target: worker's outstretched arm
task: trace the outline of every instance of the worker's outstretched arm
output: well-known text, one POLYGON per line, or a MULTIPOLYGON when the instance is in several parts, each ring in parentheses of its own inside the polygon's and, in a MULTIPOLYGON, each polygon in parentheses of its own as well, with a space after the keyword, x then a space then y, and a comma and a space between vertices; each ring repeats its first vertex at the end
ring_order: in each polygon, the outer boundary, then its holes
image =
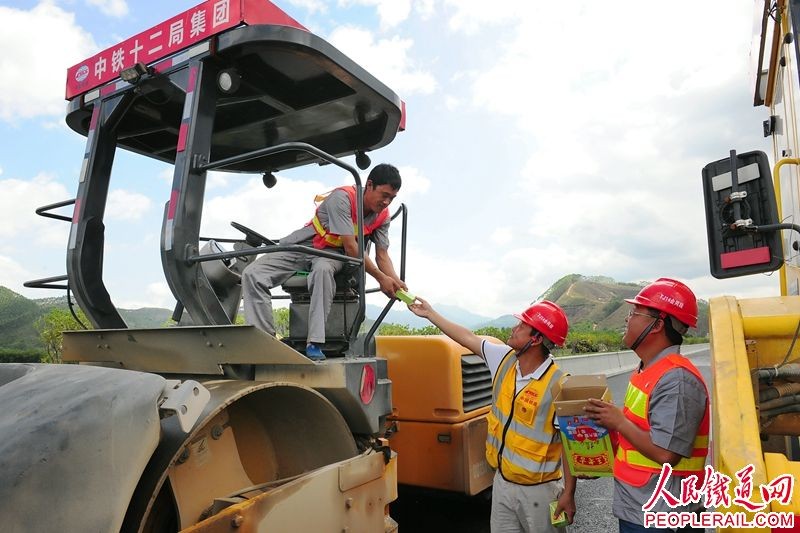
POLYGON ((443 333, 475 354, 482 355, 481 346, 482 339, 468 329, 445 318, 433 309, 429 303, 421 298, 417 297, 415 302, 407 307, 416 315, 427 319, 441 330, 443 333))

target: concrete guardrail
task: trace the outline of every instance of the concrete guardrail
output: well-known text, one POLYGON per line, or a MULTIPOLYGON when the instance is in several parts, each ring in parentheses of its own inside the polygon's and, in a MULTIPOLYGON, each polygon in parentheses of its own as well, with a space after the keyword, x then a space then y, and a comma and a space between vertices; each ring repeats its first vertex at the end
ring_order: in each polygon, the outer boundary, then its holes
POLYGON ((557 357, 556 362, 562 369, 570 374, 575 375, 598 374, 602 373, 609 377, 622 373, 631 371, 639 364, 640 360, 636 354, 630 350, 624 351, 590 354, 557 357))
MULTIPOLYGON (((622 351, 557 357, 556 362, 563 370, 573 375, 598 374, 602 373, 609 377, 631 371, 637 367, 640 362, 639 357, 631 350, 622 351)), ((696 355, 707 353, 709 344, 683 345, 681 352, 691 358, 696 355)))

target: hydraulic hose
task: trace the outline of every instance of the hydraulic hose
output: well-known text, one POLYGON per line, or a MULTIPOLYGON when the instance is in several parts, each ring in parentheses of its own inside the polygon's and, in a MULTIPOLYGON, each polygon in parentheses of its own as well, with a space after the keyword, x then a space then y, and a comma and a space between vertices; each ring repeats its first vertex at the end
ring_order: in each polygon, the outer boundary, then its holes
POLYGON ((800 383, 776 383, 769 387, 764 389, 759 392, 759 402, 765 402, 786 396, 800 393, 800 383))
POLYGON ((800 394, 792 394, 794 395, 783 396, 778 398, 763 402, 759 403, 759 408, 761 413, 769 412, 773 409, 781 407, 786 405, 790 405, 796 403, 800 404, 800 394))
POLYGON ((800 380, 800 364, 792 363, 794 364, 786 364, 782 366, 761 368, 757 369, 756 374, 759 380, 767 380, 777 378, 779 377, 792 380, 796 379, 800 380))
POLYGON ((762 412, 760 415, 762 419, 767 419, 772 418, 781 414, 800 412, 800 404, 792 404, 762 412))

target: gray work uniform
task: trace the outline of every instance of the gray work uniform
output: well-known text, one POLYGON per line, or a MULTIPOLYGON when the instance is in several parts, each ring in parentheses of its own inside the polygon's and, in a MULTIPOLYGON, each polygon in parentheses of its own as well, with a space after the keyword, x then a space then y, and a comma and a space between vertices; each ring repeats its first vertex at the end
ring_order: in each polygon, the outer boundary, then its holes
MULTIPOLYGON (((498 469, 495 473, 493 482, 490 527, 492 533, 526 533, 565 532, 567 528, 558 529, 551 524, 549 503, 559 498, 564 489, 563 478, 534 485, 523 485, 504 480, 498 469)), ((481 352, 494 380, 500 364, 506 355, 512 348, 506 344, 498 345, 483 340, 481 344, 481 352)), ((517 363, 515 367, 515 391, 519 391, 531 381, 540 379, 555 362, 551 356, 532 372, 523 376, 517 363)), ((560 440, 559 432, 556 432, 555 439, 560 440)))
MULTIPOLYGON (((650 427, 650 436, 654 444, 685 457, 690 457, 693 449, 696 435, 705 412, 707 393, 704 385, 694 375, 682 368, 677 368, 669 371, 661 377, 650 395, 648 415, 650 427)), ((657 486, 659 475, 655 473, 643 487, 634 487, 615 478, 612 510, 614 517, 636 524, 643 525, 644 516, 642 507, 652 496, 657 486)), ((661 497, 651 512, 673 511, 671 512, 694 511, 702 506, 698 503, 685 508, 670 508, 661 497)), ((681 480, 687 476, 680 476, 673 473, 665 487, 672 494, 677 496, 681 495, 681 480)), ((651 365, 669 354, 679 353, 679 346, 674 345, 661 352, 652 360, 651 365)), ((636 372, 641 371, 641 366, 636 372)))
MULTIPOLYGON (((310 271, 307 282, 311 297, 309 309, 307 342, 318 344, 325 343, 325 324, 336 289, 334 275, 343 268, 344 262, 299 252, 278 252, 263 255, 244 270, 242 276, 245 321, 270 334, 275 335, 270 289, 282 284, 298 271, 310 271)), ((331 233, 338 235, 355 235, 352 217, 350 197, 345 191, 336 189, 320 205, 316 213, 322 225, 331 233)), ((307 225, 280 239, 280 244, 298 244, 312 247, 312 239, 316 233, 312 225, 307 225)), ((389 245, 388 231, 390 220, 387 216, 387 220, 367 237, 378 247, 387 250, 389 245)), ((380 213, 373 213, 365 217, 365 225, 373 222, 380 213)), ((337 251, 344 253, 343 248, 326 247, 325 251, 337 251)))

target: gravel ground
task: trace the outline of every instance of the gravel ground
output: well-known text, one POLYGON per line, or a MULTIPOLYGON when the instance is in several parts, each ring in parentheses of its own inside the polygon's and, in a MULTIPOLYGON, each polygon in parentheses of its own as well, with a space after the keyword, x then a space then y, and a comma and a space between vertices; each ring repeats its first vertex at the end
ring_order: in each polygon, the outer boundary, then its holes
POLYGON ((613 482, 611 477, 606 477, 593 480, 577 480, 576 499, 577 512, 573 524, 567 529, 571 533, 602 533, 618 531, 618 523, 611 513, 613 482))

